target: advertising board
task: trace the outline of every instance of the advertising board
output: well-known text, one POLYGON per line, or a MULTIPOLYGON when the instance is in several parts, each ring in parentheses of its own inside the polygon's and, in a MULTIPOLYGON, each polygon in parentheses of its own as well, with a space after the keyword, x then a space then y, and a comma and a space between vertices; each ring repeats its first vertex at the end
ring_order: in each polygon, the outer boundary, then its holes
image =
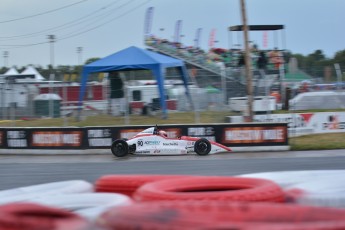
MULTIPOLYGON (((0 128, 0 149, 52 149, 56 150, 61 149, 81 150, 94 149, 109 149, 113 141, 117 139, 129 139, 133 137, 138 133, 152 126, 116 126, 112 127, 98 127, 70 128, 0 128)), ((235 124, 221 123, 223 124, 173 125, 162 125, 157 128, 167 131, 168 138, 177 138, 181 136, 190 136, 202 138, 217 142, 226 146, 231 147, 266 146, 276 146, 280 145, 284 146, 288 146, 287 129, 287 123, 251 123, 235 124)))
MULTIPOLYGON (((318 112, 314 113, 295 113, 283 114, 255 115, 253 119, 255 123, 256 122, 262 122, 266 123, 275 122, 285 122, 288 124, 289 136, 295 136, 309 134, 335 133, 340 132, 345 132, 345 112, 318 112)), ((230 116, 230 122, 234 122, 239 123, 244 122, 243 116, 230 116)))

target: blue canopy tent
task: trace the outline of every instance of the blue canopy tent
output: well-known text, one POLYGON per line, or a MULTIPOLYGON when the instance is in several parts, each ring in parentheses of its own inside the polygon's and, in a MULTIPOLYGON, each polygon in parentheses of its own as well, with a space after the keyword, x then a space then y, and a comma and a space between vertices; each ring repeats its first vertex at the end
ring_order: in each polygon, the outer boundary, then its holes
POLYGON ((166 68, 173 67, 181 67, 182 78, 186 91, 187 96, 190 97, 188 86, 188 73, 183 61, 167 56, 133 46, 125 49, 101 59, 89 64, 84 66, 83 68, 80 92, 79 97, 79 104, 81 107, 85 92, 89 73, 102 72, 108 72, 126 70, 131 70, 148 69, 152 71, 157 81, 160 97, 160 103, 164 118, 168 117, 167 116, 167 109, 164 92, 164 80, 165 78, 164 73, 166 68))

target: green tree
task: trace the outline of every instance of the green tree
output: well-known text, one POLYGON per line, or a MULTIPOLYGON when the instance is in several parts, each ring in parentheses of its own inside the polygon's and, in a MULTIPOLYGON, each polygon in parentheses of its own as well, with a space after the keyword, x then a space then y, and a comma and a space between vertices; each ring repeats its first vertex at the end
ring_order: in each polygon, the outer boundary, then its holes
POLYGON ((98 60, 100 60, 100 58, 96 57, 92 57, 94 58, 90 58, 85 61, 85 65, 89 64, 98 60))
POLYGON ((345 50, 341 50, 343 51, 338 51, 335 55, 333 59, 334 63, 339 63, 340 67, 341 67, 342 71, 345 71, 345 50))
POLYGON ((335 62, 333 63, 338 63, 342 72, 342 80, 345 81, 345 50, 341 50, 343 51, 338 51, 335 55, 333 61, 335 62))

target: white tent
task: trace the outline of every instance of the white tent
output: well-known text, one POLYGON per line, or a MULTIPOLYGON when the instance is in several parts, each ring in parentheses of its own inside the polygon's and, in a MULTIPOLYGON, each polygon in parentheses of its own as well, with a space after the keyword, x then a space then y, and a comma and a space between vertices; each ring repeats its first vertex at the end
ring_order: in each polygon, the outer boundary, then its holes
POLYGON ((25 70, 19 74, 24 75, 35 75, 35 81, 43 81, 46 79, 32 66, 27 66, 25 70))
POLYGON ((7 70, 4 74, 5 75, 19 75, 19 73, 15 67, 11 67, 11 68, 7 70))

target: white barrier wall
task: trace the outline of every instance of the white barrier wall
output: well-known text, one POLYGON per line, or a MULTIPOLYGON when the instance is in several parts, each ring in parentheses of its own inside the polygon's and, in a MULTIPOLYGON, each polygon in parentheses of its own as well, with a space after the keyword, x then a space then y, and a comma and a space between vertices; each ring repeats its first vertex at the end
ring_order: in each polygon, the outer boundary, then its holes
MULTIPOLYGON (((319 112, 315 113, 298 113, 280 114, 276 114, 254 115, 254 122, 287 122, 288 124, 289 135, 292 136, 311 134, 332 133, 345 132, 345 112, 319 112)), ((244 122, 243 116, 229 116, 230 122, 233 123, 239 123, 244 122)))

